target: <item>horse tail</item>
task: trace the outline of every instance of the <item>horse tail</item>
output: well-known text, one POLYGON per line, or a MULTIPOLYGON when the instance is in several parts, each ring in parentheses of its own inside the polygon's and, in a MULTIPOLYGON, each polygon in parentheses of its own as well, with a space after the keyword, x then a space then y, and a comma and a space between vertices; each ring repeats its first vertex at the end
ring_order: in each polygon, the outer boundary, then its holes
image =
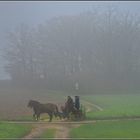
POLYGON ((59 111, 57 105, 56 106, 56 113, 60 112, 59 111))

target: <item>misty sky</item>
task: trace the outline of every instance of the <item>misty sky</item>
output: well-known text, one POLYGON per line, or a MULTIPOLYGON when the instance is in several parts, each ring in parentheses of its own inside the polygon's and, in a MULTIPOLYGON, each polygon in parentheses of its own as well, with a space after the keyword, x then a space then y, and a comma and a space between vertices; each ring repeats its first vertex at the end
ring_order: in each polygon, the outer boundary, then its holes
MULTIPOLYGON (((131 13, 135 13, 139 14, 140 12, 140 2, 138 1, 133 1, 135 2, 129 1, 123 1, 125 2, 119 1, 110 2, 104 1, 105 2, 98 1, 100 2, 95 1, 91 2, 78 1, 80 2, 66 2, 62 1, 54 2, 56 1, 50 2, 45 1, 43 2, 17 2, 10 2, 6 1, 8 2, 0 2, 0 43, 1 41, 0 49, 2 49, 6 44, 6 33, 11 30, 18 26, 21 23, 25 23, 29 25, 30 26, 35 26, 41 23, 43 23, 47 20, 53 17, 57 17, 63 15, 71 15, 78 14, 82 12, 91 10, 95 8, 99 7, 100 10, 103 10, 109 6, 111 6, 115 7, 120 11, 130 11, 131 13)), ((0 60, 0 79, 3 79, 7 77, 3 69, 4 61, 1 57, 0 60)), ((0 54, 2 54, 1 51, 0 54)))

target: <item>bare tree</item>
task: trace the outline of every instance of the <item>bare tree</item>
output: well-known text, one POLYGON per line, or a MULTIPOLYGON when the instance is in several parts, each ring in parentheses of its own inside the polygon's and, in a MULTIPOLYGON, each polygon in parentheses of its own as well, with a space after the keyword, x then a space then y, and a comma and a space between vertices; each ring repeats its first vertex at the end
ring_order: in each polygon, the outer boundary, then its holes
POLYGON ((33 30, 27 27, 22 25, 17 31, 9 34, 10 39, 8 49, 5 51, 6 57, 9 63, 7 67, 8 71, 13 79, 23 80, 28 81, 42 81, 42 85, 43 84, 49 88, 70 89, 74 89, 76 83, 78 82, 78 90, 93 90, 96 88, 105 88, 103 87, 111 88, 128 86, 133 83, 138 83, 139 79, 139 75, 140 63, 139 64, 140 57, 139 55, 140 51, 139 46, 140 26, 139 17, 126 13, 122 14, 113 9, 113 11, 109 9, 103 13, 102 12, 94 11, 83 13, 79 15, 73 16, 66 16, 53 19, 49 21, 45 24, 40 25, 33 30))

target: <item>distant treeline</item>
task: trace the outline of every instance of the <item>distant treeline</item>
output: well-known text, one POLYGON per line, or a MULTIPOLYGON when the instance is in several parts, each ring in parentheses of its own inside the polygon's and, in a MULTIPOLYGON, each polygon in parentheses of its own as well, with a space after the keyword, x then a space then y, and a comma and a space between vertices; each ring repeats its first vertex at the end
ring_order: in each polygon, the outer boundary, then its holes
POLYGON ((5 58, 8 63, 5 67, 5 71, 9 73, 13 82, 25 86, 44 87, 50 89, 56 89, 75 90, 77 82, 79 91, 91 91, 101 89, 117 89, 138 88, 140 81, 140 17, 127 13, 121 13, 111 8, 103 12, 99 12, 100 10, 95 10, 77 15, 73 16, 65 16, 52 19, 33 28, 26 26, 28 25, 22 24, 13 31, 9 33, 7 39, 9 43, 6 49, 4 49, 5 58))

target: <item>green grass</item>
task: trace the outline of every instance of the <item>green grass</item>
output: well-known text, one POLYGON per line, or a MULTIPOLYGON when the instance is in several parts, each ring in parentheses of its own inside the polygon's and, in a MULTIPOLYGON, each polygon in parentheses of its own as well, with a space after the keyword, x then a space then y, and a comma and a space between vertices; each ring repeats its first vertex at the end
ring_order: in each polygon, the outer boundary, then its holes
POLYGON ((119 95, 121 94, 113 95, 108 94, 106 95, 96 95, 88 96, 84 96, 81 98, 91 102, 92 103, 96 104, 104 109, 103 110, 103 111, 96 110, 90 111, 92 112, 87 113, 87 118, 90 119, 99 119, 106 118, 129 117, 139 117, 140 115, 140 95, 138 94, 133 94, 123 95, 125 94, 119 95))
POLYGON ((3 122, 0 122, 0 138, 21 138, 30 132, 31 128, 31 126, 30 125, 16 124, 11 124, 3 122))
POLYGON ((73 138, 140 138, 140 132, 139 134, 140 126, 140 121, 132 121, 128 120, 130 121, 125 121, 105 122, 98 122, 93 124, 89 124, 81 125, 81 126, 77 128, 73 128, 70 132, 70 137, 73 138))
POLYGON ((54 138, 54 137, 56 130, 54 129, 47 129, 47 131, 43 132, 43 134, 38 138, 54 138))

